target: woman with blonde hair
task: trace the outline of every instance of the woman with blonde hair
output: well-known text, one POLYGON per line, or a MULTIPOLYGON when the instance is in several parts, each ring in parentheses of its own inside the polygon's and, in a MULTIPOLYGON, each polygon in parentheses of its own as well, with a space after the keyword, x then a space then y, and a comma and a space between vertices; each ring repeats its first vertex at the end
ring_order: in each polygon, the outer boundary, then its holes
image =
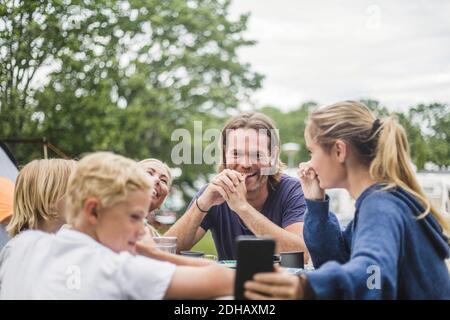
POLYGON ((404 129, 393 116, 378 120, 364 104, 351 101, 344 101, 316 110, 310 115, 305 132, 306 145, 311 154, 311 161, 299 165, 299 173, 308 208, 305 218, 304 237, 316 270, 295 276, 279 273, 257 274, 252 281, 246 283, 246 297, 253 299, 266 299, 269 294, 272 298, 361 299, 450 299, 450 276, 445 261, 449 254, 449 243, 450 225, 448 220, 432 206, 417 182, 409 154, 409 146, 404 129), (356 210, 354 220, 342 232, 335 214, 329 212, 329 199, 324 190, 329 188, 345 188, 356 201, 356 210))
POLYGON ((42 159, 40 160, 33 160, 21 169, 17 178, 14 192, 13 213, 7 228, 8 233, 12 236, 16 236, 19 232, 29 229, 35 229, 53 233, 57 231, 65 222, 64 212, 64 199, 70 174, 74 169, 77 163, 73 160, 57 159, 42 159))
POLYGON ((211 260, 186 257, 169 253, 158 249, 152 238, 161 236, 152 224, 157 223, 154 216, 155 211, 160 208, 167 197, 172 184, 172 176, 169 166, 158 159, 152 158, 139 161, 139 165, 148 173, 153 184, 152 199, 146 219, 146 234, 142 241, 146 243, 145 254, 148 256, 158 260, 167 261, 178 265, 201 266, 209 265, 213 263, 211 260))
POLYGON ((172 177, 170 169, 168 165, 157 159, 153 158, 149 158, 139 162, 139 165, 150 175, 154 185, 152 197, 152 201, 147 218, 148 223, 147 225, 149 232, 151 236, 158 236, 160 235, 153 225, 157 223, 155 219, 155 214, 156 210, 160 209, 163 203, 169 194, 172 183, 172 177))

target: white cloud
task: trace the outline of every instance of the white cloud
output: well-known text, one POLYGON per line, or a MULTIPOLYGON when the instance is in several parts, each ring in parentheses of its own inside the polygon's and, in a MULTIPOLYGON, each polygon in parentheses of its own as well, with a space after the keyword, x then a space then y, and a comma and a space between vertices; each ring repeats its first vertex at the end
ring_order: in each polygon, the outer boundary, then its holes
POLYGON ((291 109, 306 100, 314 99, 322 104, 335 102, 342 99, 375 98, 392 109, 401 110, 417 103, 439 101, 450 103, 450 1, 443 0, 427 1, 365 1, 357 0, 347 1, 325 0, 310 1, 288 0, 233 0, 231 11, 233 17, 245 12, 251 12, 247 37, 259 41, 256 46, 241 49, 239 53, 243 61, 250 62, 255 70, 267 75, 262 88, 253 95, 256 105, 272 104, 284 109, 291 109))

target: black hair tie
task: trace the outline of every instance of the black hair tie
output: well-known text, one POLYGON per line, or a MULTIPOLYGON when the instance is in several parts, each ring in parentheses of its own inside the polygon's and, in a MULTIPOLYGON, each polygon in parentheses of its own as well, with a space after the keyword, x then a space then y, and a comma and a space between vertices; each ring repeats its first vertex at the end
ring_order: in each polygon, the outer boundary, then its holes
POLYGON ((366 141, 363 141, 365 142, 361 144, 361 153, 367 156, 370 161, 375 157, 377 145, 378 144, 379 132, 381 131, 378 131, 382 124, 380 120, 381 119, 377 119, 373 122, 372 127, 372 129, 369 136, 368 136, 366 141))
POLYGON ((372 129, 372 134, 376 132, 379 128, 381 125, 381 121, 378 119, 377 119, 373 122, 372 129))

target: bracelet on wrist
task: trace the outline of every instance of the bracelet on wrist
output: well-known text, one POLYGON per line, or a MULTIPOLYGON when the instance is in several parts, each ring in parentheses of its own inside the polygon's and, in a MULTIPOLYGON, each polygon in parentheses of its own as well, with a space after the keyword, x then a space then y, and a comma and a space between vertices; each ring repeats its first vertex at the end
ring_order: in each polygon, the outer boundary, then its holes
POLYGON ((201 211, 202 213, 206 213, 210 210, 205 210, 201 209, 198 203, 198 197, 195 201, 196 205, 200 212, 201 211))

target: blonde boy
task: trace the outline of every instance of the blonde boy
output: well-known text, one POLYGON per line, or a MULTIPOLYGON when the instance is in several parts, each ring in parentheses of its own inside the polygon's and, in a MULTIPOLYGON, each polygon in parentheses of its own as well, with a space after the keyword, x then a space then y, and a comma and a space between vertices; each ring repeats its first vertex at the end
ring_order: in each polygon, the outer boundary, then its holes
POLYGON ((137 255, 137 251, 145 253, 145 246, 137 245, 145 232, 144 220, 151 203, 152 186, 149 177, 135 161, 104 151, 85 156, 78 164, 69 181, 66 207, 67 219, 74 229, 62 229, 55 235, 34 231, 24 232, 10 242, 0 256, 0 299, 151 299, 174 298, 206 298, 231 294, 234 275, 232 271, 216 265, 200 267, 176 266, 170 263, 158 261, 141 255, 137 255))

